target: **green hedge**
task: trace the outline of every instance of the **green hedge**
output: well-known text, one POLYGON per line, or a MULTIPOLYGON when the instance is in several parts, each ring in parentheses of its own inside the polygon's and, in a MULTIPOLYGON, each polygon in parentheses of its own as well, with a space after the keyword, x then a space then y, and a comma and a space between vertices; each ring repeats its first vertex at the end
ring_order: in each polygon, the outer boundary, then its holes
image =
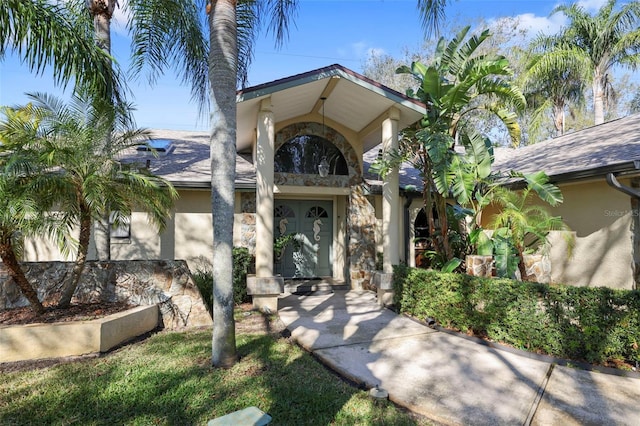
MULTIPOLYGON (((246 277, 255 260, 247 248, 239 247, 233 247, 233 281, 234 303, 239 304, 252 301, 247 294, 246 281, 246 277)), ((213 295, 213 279, 211 269, 198 269, 192 272, 193 279, 200 291, 210 313, 212 313, 213 295)))
POLYGON ((534 352, 593 363, 604 363, 612 361, 640 362, 640 291, 618 290, 602 287, 594 288, 539 284, 505 279, 494 279, 475 277, 463 274, 448 274, 398 265, 394 275, 395 305, 401 311, 419 319, 431 318, 444 327, 484 337, 534 352))

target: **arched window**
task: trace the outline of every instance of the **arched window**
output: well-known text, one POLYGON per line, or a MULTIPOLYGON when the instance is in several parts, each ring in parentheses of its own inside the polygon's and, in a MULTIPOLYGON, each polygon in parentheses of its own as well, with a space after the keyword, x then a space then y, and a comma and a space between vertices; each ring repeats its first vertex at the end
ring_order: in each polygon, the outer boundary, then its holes
POLYGON ((275 207, 274 216, 277 218, 291 218, 295 217, 295 214, 293 210, 289 206, 285 205, 279 205, 275 207))
POLYGON ((275 154, 274 163, 274 172, 301 174, 319 174, 318 166, 321 162, 325 157, 329 165, 329 175, 348 175, 348 168, 347 163, 343 155, 337 147, 327 139, 313 135, 301 135, 293 138, 282 145, 275 154))
POLYGON ((306 218, 316 219, 321 218, 328 218, 328 214, 326 210, 323 208, 319 206, 312 206, 306 213, 306 218))

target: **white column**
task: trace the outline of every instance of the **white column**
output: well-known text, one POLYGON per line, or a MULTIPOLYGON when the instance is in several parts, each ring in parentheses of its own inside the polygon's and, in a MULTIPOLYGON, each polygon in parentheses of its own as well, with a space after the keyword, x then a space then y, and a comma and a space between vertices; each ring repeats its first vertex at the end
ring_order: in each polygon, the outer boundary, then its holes
POLYGON ((261 102, 257 125, 256 164, 256 277, 273 277, 273 219, 274 197, 273 193, 274 177, 274 143, 275 133, 271 99, 267 98, 261 102))
MULTIPOLYGON (((394 168, 386 174, 383 184, 383 201, 382 205, 383 215, 382 231, 383 239, 383 272, 388 273, 393 273, 393 265, 399 264, 400 240, 400 232, 399 225, 400 221, 399 210, 399 174, 397 168, 394 168)), ((389 159, 390 151, 398 150, 398 132, 399 110, 395 108, 391 108, 387 117, 382 124, 382 139, 384 155, 389 159)))

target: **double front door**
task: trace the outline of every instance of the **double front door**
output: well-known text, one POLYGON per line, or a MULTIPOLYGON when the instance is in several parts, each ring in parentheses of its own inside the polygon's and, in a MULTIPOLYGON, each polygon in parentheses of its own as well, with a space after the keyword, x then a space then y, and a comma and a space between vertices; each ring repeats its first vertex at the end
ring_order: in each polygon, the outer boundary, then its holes
POLYGON ((276 200, 274 212, 274 234, 276 238, 287 235, 293 235, 293 240, 282 252, 279 258, 275 258, 275 272, 285 277, 308 278, 327 276, 332 276, 332 232, 333 226, 332 201, 325 201, 276 200))

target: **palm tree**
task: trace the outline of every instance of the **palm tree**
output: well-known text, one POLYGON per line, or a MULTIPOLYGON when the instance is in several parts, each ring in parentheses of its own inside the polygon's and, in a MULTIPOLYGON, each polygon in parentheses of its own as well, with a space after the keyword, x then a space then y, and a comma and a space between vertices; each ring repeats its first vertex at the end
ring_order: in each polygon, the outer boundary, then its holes
POLYGON ((28 106, 20 110, 4 107, 2 111, 4 118, 0 124, 0 258, 6 267, 10 275, 35 312, 40 315, 44 312, 44 308, 33 286, 26 277, 19 261, 21 255, 24 238, 42 235, 60 236, 65 231, 56 218, 48 213, 55 202, 48 188, 48 183, 43 175, 43 167, 37 151, 33 150, 29 144, 35 136, 35 126, 24 126, 33 115, 33 108, 28 106))
POLYGON ((448 240, 447 207, 446 200, 451 194, 463 205, 471 202, 477 178, 486 178, 490 172, 491 157, 487 153, 485 141, 468 123, 468 119, 478 112, 487 112, 495 116, 505 125, 514 145, 518 143, 520 129, 516 121, 516 114, 510 111, 507 106, 513 106, 518 109, 524 108, 525 102, 523 94, 505 78, 511 75, 507 59, 501 56, 476 55, 476 50, 490 35, 488 30, 465 40, 470 27, 465 27, 449 43, 441 38, 438 43, 433 64, 428 66, 418 62, 398 68, 398 72, 411 74, 419 86, 417 91, 409 90, 408 95, 418 99, 427 105, 427 111, 417 128, 404 135, 402 154, 396 158, 401 161, 409 161, 420 170, 423 179, 425 208, 431 235, 438 235, 436 249, 449 261, 453 256, 448 240), (454 151, 456 143, 466 146, 469 153, 474 153, 473 167, 454 151), (441 226, 436 231, 434 211, 441 226))
POLYGON ((560 5, 555 8, 551 14, 562 12, 568 17, 569 23, 559 34, 540 38, 537 44, 544 56, 537 66, 546 69, 562 69, 567 68, 582 69, 589 72, 587 81, 592 85, 594 116, 595 125, 604 123, 607 93, 611 78, 610 74, 614 66, 628 67, 634 70, 640 62, 640 1, 631 1, 616 9, 616 0, 608 0, 594 16, 590 15, 580 4, 560 5))
POLYGON ((8 272, 29 302, 33 310, 39 314, 44 313, 44 308, 39 299, 37 293, 26 277, 19 263, 20 249, 23 237, 37 232, 38 224, 42 216, 36 196, 31 191, 30 172, 20 166, 29 166, 25 158, 7 151, 8 144, 6 138, 0 137, 1 143, 0 157, 0 258, 6 267, 8 272))
POLYGON ((580 106, 584 101, 584 75, 580 70, 569 66, 560 69, 549 67, 538 67, 539 62, 543 60, 544 55, 534 55, 527 68, 522 85, 525 89, 525 95, 528 100, 528 105, 534 108, 529 129, 531 139, 536 140, 549 112, 556 132, 553 136, 562 136, 565 131, 566 116, 567 108, 573 117, 574 106, 580 106))
POLYGON ((445 8, 450 0, 418 0, 418 7, 422 21, 423 26, 428 36, 434 33, 438 34, 440 26, 440 22, 445 19, 445 8))
POLYGON ((115 107, 108 101, 99 102, 75 96, 69 105, 52 96, 37 94, 29 95, 33 102, 22 111, 33 111, 29 119, 10 124, 18 130, 22 123, 23 135, 22 139, 38 156, 43 168, 40 172, 48 193, 54 199, 62 229, 69 230, 66 235, 75 227, 79 228, 76 245, 68 238, 57 238, 64 253, 69 253, 72 247, 77 246, 74 265, 70 279, 64 285, 58 305, 62 308, 68 306, 77 286, 86 261, 91 233, 91 221, 101 217, 109 210, 113 216, 116 227, 130 216, 134 206, 146 211, 151 222, 162 230, 177 194, 169 183, 135 164, 119 161, 126 151, 145 143, 148 138, 147 131, 132 128, 128 111, 123 111, 121 105, 115 107), (107 138, 110 142, 107 147, 104 143, 107 138))
POLYGON ((20 56, 30 69, 38 75, 43 73, 47 66, 52 66, 55 83, 64 86, 75 79, 75 89, 93 93, 102 97, 119 99, 122 90, 119 69, 112 67, 108 53, 96 46, 91 33, 83 30, 78 24, 76 16, 61 4, 43 0, 3 0, 0 4, 0 61, 9 49, 15 52, 20 56))
POLYGON ((236 80, 242 81, 243 72, 238 72, 239 64, 243 67, 250 63, 252 41, 261 16, 271 11, 270 29, 275 33, 277 41, 282 41, 288 30, 288 20, 297 6, 297 2, 289 0, 271 0, 263 2, 237 2, 233 0, 220 0, 212 3, 209 15, 210 44, 209 59, 209 78, 211 86, 211 172, 214 253, 213 276, 214 286, 212 354, 212 365, 226 367, 236 362, 235 333, 233 314, 232 262, 235 171, 236 118, 236 80))
POLYGON ((36 235, 41 227, 44 216, 38 198, 32 193, 33 187, 28 176, 16 176, 3 165, 3 169, 0 175, 0 258, 6 267, 9 274, 36 313, 40 314, 44 313, 44 308, 38 297, 37 292, 26 277, 19 262, 22 238, 31 235, 36 235))
POLYGON ((489 227, 494 230, 494 238, 507 243, 502 245, 504 249, 502 254, 496 253, 496 257, 500 257, 504 260, 502 269, 507 272, 509 268, 508 253, 505 257, 503 252, 514 250, 522 279, 526 278, 526 270, 524 262, 524 254, 529 253, 547 245, 549 232, 555 230, 569 230, 561 217, 551 215, 545 206, 535 203, 532 199, 535 194, 554 207, 563 201, 560 191, 555 185, 549 183, 549 177, 542 172, 521 176, 526 181, 527 185, 521 192, 502 187, 496 187, 492 193, 491 200, 500 210, 493 218, 489 227))

